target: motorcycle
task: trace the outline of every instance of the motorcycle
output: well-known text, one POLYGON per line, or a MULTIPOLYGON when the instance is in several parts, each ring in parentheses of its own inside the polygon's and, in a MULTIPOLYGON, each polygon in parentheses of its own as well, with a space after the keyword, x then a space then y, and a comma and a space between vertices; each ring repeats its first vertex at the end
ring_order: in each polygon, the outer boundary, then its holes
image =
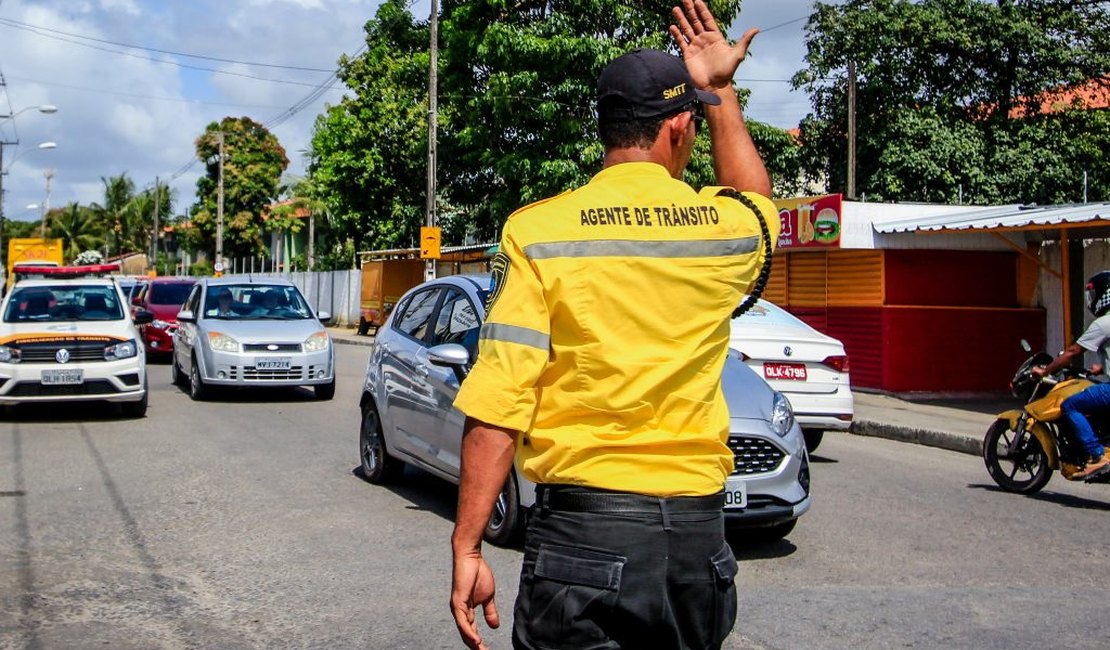
MULTIPOLYGON (((1061 405, 1068 398, 1086 389, 1095 383, 1091 374, 1085 370, 1065 369, 1053 376, 1038 377, 1032 373, 1034 368, 1049 364, 1054 358, 1043 351, 1028 358, 1017 371, 1011 383, 1011 394, 1025 402, 1025 407, 1000 413, 985 435, 983 447, 983 456, 988 472, 999 487, 1008 492, 1031 494, 1038 492, 1050 481, 1054 470, 1061 470, 1067 477, 1069 471, 1077 471, 1087 456, 1086 451, 1066 426, 1061 426, 1061 405)), ((1110 445, 1110 423, 1103 417, 1090 420, 1103 444, 1110 445)), ((1110 483, 1110 471, 1100 471, 1087 478, 1086 483, 1110 483)), ((1022 341, 1027 352, 1031 351, 1027 342, 1022 341)))

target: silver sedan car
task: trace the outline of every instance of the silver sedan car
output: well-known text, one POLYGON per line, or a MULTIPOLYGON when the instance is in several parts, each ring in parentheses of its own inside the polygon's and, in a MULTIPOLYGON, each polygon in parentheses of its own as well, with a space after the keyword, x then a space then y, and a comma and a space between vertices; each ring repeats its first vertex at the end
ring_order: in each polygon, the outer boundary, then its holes
POLYGON ((178 315, 179 328, 174 335, 171 365, 172 379, 178 385, 187 383, 191 397, 196 400, 205 399, 215 387, 255 387, 312 386, 318 399, 330 400, 335 394, 334 350, 330 337, 321 323, 331 317, 325 312, 315 314, 296 287, 286 280, 271 278, 206 278, 194 286, 178 315))
MULTIPOLYGON (((376 336, 361 397, 360 455, 362 476, 374 484, 398 479, 404 464, 410 464, 448 481, 458 483, 464 415, 451 405, 476 355, 479 331, 484 315, 489 277, 453 276, 427 282, 406 293, 376 336)), ((734 453, 735 469, 724 485, 726 524, 729 528, 750 528, 745 535, 765 540, 778 539, 790 533, 798 518, 810 508, 808 459, 800 426, 795 422, 789 401, 746 366, 735 352, 730 352, 721 380, 731 415, 728 445, 734 453)), ((526 509, 534 503, 534 486, 514 469, 504 487, 485 532, 486 539, 497 544, 511 544, 523 526, 526 509)))

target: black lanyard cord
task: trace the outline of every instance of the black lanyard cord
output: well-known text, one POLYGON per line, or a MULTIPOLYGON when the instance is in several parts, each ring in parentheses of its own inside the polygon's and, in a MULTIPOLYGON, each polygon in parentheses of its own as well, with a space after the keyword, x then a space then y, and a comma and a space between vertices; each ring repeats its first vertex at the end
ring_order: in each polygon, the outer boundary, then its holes
POLYGON ((762 213, 756 204, 741 193, 734 190, 726 190, 721 194, 737 200, 752 212, 756 217, 761 229, 761 239, 764 250, 764 257, 762 267, 753 287, 746 299, 733 312, 730 318, 736 318, 743 314, 753 307, 760 298, 766 286, 772 269, 774 248, 766 221, 762 213))

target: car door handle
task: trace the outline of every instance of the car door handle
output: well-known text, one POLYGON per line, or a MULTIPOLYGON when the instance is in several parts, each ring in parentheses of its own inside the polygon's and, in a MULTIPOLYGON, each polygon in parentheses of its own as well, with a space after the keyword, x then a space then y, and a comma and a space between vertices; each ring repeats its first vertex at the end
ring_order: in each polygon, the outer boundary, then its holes
POLYGON ((391 352, 391 346, 387 343, 381 342, 383 343, 378 343, 378 346, 385 352, 391 352))

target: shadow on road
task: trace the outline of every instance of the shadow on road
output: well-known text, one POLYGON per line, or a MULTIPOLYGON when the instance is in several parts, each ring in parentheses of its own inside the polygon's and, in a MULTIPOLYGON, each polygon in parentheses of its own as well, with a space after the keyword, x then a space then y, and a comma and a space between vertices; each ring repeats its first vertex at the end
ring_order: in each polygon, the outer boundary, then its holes
POLYGON ((726 533, 726 539, 738 561, 762 560, 783 558, 792 555, 798 548, 787 539, 782 539, 770 541, 759 540, 744 536, 743 531, 726 533))
MULTIPOLYGON (((1058 504, 1067 507, 1110 512, 1110 503, 1066 494, 1047 491, 1043 491, 1032 495, 1024 495, 1024 498, 1058 504)), ((968 488, 980 489, 992 492, 1011 494, 992 484, 969 484, 968 488)))
POLYGON ((46 403, 26 404, 6 407, 2 420, 10 422, 51 423, 119 420, 130 419, 122 416, 119 406, 105 402, 90 402, 61 406, 57 403, 46 403))
MULTIPOLYGON (((405 508, 429 512, 449 521, 454 521, 457 506, 458 490, 457 486, 412 466, 405 465, 401 478, 396 482, 381 486, 406 500, 411 504, 405 508)), ((352 470, 352 474, 360 479, 365 480, 360 465, 352 470)))
MULTIPOLYGON (((252 403, 265 404, 273 403, 312 402, 317 401, 311 388, 299 387, 254 387, 246 388, 215 386, 209 386, 207 395, 203 401, 219 403, 223 402, 248 404, 252 403)), ((177 387, 183 394, 188 395, 189 390, 187 386, 177 387)))
POLYGON ((816 464, 835 464, 841 462, 838 460, 819 455, 809 454, 809 462, 816 464))

